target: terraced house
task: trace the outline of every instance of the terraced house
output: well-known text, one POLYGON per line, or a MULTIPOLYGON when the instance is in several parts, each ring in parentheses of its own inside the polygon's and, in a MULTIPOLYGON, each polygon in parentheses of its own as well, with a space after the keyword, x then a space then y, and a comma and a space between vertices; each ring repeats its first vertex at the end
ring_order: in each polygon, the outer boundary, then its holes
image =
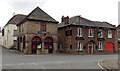
POLYGON ((24 53, 27 54, 40 54, 55 53, 57 49, 58 44, 57 43, 57 31, 58 21, 57 21, 50 16, 41 9, 38 7, 36 8, 29 14, 25 17, 23 21, 22 21, 17 25, 18 29, 18 39, 17 37, 18 43, 18 49, 19 51, 24 53))
POLYGON ((59 51, 66 53, 79 54, 77 53, 81 54, 79 53, 86 54, 91 54, 108 53, 113 53, 117 52, 117 48, 115 46, 115 33, 116 35, 115 30, 116 32, 115 27, 115 26, 106 22, 92 21, 84 18, 80 16, 76 16, 69 18, 68 16, 66 17, 63 16, 61 20, 61 23, 59 24, 58 31, 58 37, 59 51))

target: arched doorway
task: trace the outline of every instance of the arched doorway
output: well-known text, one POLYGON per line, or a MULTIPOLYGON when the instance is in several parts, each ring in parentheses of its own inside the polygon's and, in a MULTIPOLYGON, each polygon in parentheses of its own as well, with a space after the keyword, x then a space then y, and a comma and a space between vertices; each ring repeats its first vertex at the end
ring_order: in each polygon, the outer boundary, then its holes
POLYGON ((92 42, 88 44, 88 53, 91 54, 93 53, 93 43, 92 42))
POLYGON ((113 53, 114 51, 114 45, 111 43, 107 43, 106 46, 106 53, 113 53))
POLYGON ((88 42, 87 45, 88 49, 87 47, 87 51, 89 54, 93 54, 95 49, 95 42, 92 40, 88 42))
POLYGON ((47 37, 45 40, 45 49, 48 49, 48 53, 53 53, 53 39, 51 37, 47 37))
POLYGON ((36 36, 32 39, 32 54, 36 54, 37 52, 37 48, 40 44, 42 47, 42 41, 40 37, 36 36))

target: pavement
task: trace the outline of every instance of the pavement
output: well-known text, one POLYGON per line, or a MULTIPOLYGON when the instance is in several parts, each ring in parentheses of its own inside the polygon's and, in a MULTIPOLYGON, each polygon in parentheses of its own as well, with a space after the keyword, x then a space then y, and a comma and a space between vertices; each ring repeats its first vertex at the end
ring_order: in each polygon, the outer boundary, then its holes
POLYGON ((107 60, 101 60, 101 66, 104 70, 105 69, 109 71, 113 71, 111 70, 116 71, 120 71, 119 67, 120 63, 118 60, 119 59, 111 59, 107 60))

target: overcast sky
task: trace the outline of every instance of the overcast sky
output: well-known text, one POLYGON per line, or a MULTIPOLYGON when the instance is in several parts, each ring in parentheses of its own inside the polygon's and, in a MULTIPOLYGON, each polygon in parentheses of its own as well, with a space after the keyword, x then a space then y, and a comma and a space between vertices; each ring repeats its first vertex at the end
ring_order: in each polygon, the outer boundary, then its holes
POLYGON ((13 15, 14 11, 16 15, 17 14, 23 14, 28 15, 32 10, 38 6, 47 13, 55 19, 60 22, 61 22, 61 18, 63 15, 66 16, 73 17, 71 16, 81 15, 83 17, 93 21, 105 21, 110 23, 114 25, 118 25, 118 4, 119 0, 2 0, 0 3, 0 10, 1 8, 0 15, 0 26, 3 27, 13 15))

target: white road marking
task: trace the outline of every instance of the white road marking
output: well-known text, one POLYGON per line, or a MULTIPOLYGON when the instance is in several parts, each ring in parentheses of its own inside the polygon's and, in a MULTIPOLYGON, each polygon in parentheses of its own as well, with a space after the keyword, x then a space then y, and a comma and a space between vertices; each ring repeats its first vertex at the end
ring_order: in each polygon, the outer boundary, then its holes
POLYGON ((101 69, 105 69, 100 65, 102 65, 102 61, 104 60, 100 60, 98 63, 98 65, 101 69))
MULTIPOLYGON (((16 66, 29 65, 36 65, 40 63, 19 63, 17 64, 5 64, 0 66, 0 67, 5 66, 16 66)), ((41 65, 40 67, 43 69, 47 69, 45 67, 41 65)))
POLYGON ((16 64, 4 64, 6 65, 1 65, 4 66, 14 66, 16 64))

